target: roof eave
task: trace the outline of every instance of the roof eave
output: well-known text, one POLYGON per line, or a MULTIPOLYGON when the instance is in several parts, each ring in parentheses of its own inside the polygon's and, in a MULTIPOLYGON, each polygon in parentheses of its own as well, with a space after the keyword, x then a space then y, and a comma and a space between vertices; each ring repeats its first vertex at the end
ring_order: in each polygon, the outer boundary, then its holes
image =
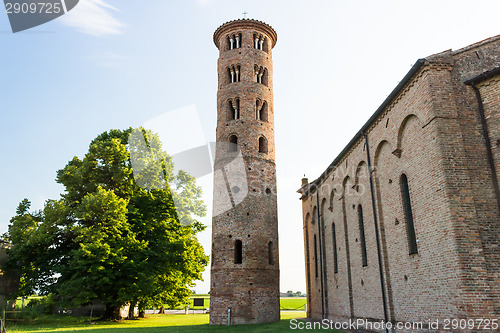
MULTIPOLYGON (((320 177, 313 181, 309 185, 314 185, 316 187, 324 180, 331 170, 335 168, 345 155, 354 145, 363 134, 382 113, 384 110, 403 89, 412 79, 421 68, 427 59, 420 57, 400 82, 374 113, 356 134, 339 154, 330 164, 320 177)), ((301 199, 308 198, 310 186, 302 195, 301 199)), ((302 190, 302 188, 298 191, 302 190)))

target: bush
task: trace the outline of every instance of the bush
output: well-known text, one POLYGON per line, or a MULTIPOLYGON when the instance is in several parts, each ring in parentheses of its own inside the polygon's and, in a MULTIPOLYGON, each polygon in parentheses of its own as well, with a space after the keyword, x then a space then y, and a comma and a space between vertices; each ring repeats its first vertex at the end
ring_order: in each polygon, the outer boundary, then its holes
POLYGON ((55 296, 51 294, 45 297, 39 298, 34 298, 29 301, 27 305, 22 312, 33 315, 44 314, 49 314, 53 313, 53 311, 56 305, 56 301, 55 296))

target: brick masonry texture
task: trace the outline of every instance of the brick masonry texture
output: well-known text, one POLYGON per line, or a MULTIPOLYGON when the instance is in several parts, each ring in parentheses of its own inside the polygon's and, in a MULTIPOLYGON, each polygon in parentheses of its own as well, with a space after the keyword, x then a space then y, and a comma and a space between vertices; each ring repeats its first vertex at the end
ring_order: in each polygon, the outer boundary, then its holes
POLYGON ((272 48, 275 44, 277 37, 274 29, 262 22, 244 19, 229 22, 221 26, 214 34, 214 41, 220 52, 218 63, 217 122, 216 138, 218 143, 228 143, 231 136, 237 136, 238 152, 231 152, 229 148, 218 146, 215 161, 215 170, 224 170, 214 176, 214 215, 212 219, 212 244, 210 325, 228 325, 228 309, 231 309, 231 324, 252 324, 278 321, 280 317, 278 231, 274 137, 273 83, 272 76, 272 48), (235 263, 236 241, 242 241, 242 263, 235 263), (261 107, 265 102, 267 116, 261 120, 257 117, 257 100, 261 107), (239 82, 231 82, 230 68, 239 68, 239 82), (232 171, 227 167, 239 158, 242 162, 243 168, 232 171), (256 82, 255 69, 263 68, 263 83, 256 82), (267 151, 259 153, 259 140, 262 136, 267 143, 267 151), (233 119, 231 105, 239 104, 239 119, 233 119), (227 204, 223 199, 228 195, 233 206, 225 212, 223 206, 227 204), (231 49, 229 39, 236 44, 235 35, 239 38, 240 47, 231 49), (263 41, 263 49, 255 48, 255 36, 263 41), (247 188, 232 186, 236 184, 247 184, 247 188))
MULTIPOLYGON (((500 74, 476 82, 484 108, 485 120, 491 147, 487 147, 480 116, 478 99, 472 87, 464 82, 500 68, 500 35, 455 51, 446 51, 421 60, 417 69, 371 122, 365 125, 373 177, 373 208, 365 138, 361 136, 313 183, 303 179, 302 198, 308 305, 308 317, 314 319, 328 318, 340 321, 361 318, 379 321, 384 320, 383 294, 386 300, 387 319, 393 322, 425 322, 430 319, 471 318, 499 319, 500 312, 500 215, 493 172, 500 180, 500 74), (407 175, 418 253, 410 254, 407 218, 404 209, 401 181, 403 174, 407 175), (362 206, 368 264, 363 267, 360 223, 358 209, 362 206), (381 283, 376 238, 374 211, 378 220, 384 294, 381 283), (338 272, 334 271, 334 229, 337 253, 338 272), (488 148, 493 156, 494 169, 488 161, 488 148)), ((407 332, 430 332, 426 329, 414 329, 407 332)), ((453 332, 480 331, 458 329, 453 332)), ((431 331, 450 332, 442 328, 431 331)))

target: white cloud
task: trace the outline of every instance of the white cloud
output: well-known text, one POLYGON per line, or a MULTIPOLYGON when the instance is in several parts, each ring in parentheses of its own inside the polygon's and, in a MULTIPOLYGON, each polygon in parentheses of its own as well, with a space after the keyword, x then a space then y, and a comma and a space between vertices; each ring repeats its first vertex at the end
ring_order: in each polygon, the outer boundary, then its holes
POLYGON ((76 28, 80 31, 84 33, 97 36, 121 34, 125 25, 109 13, 111 11, 119 11, 118 9, 108 4, 102 0, 80 0, 76 7, 61 18, 62 23, 76 28))

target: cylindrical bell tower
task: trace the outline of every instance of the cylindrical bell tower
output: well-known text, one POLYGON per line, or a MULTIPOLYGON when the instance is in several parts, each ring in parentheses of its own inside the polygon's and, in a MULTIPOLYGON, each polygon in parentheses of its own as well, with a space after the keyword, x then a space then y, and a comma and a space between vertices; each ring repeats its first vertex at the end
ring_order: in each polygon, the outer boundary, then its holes
POLYGON ((212 234, 210 324, 216 325, 261 323, 279 321, 280 317, 279 292, 279 268, 276 169, 275 165, 272 50, 277 40, 277 34, 272 27, 260 21, 249 19, 240 19, 223 24, 214 34, 214 42, 220 52, 218 62, 217 124, 214 187, 214 204, 212 234))

